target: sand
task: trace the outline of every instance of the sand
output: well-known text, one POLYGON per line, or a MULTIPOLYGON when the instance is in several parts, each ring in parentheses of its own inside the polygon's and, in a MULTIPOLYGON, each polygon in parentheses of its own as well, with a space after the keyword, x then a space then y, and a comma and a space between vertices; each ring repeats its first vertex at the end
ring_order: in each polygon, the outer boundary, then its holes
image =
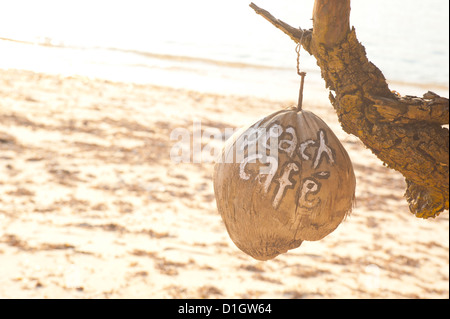
POLYGON ((449 223, 448 212, 433 220, 416 219, 410 212, 403 197, 405 182, 400 174, 385 167, 354 137, 342 132, 331 105, 322 103, 305 107, 323 118, 341 140, 353 161, 357 182, 357 204, 352 214, 331 234, 318 242, 304 242, 301 247, 266 262, 257 261, 238 250, 230 240, 216 208, 212 182, 212 163, 174 163, 169 156, 172 146, 178 141, 169 139, 174 128, 184 128, 192 132, 193 120, 201 121, 202 132, 244 126, 295 101, 271 101, 250 97, 218 95, 156 86, 112 82, 104 80, 41 74, 17 70, 0 70, 0 298, 449 298, 449 223))

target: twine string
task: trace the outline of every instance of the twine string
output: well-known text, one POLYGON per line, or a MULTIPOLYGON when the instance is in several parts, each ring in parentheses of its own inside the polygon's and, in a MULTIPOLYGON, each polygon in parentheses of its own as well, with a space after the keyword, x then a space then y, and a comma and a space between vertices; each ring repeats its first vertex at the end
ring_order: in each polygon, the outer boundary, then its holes
POLYGON ((300 112, 302 110, 303 96, 304 81, 306 74, 306 72, 301 72, 300 69, 300 57, 301 45, 304 33, 302 33, 302 35, 296 47, 297 59, 297 73, 301 78, 299 94, 297 109, 297 112, 300 112))

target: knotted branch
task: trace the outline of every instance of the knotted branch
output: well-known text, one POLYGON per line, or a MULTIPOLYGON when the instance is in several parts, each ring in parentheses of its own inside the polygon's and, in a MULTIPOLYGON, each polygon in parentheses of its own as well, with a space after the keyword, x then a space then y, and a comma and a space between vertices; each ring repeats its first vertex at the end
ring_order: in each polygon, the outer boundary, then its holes
POLYGON ((312 30, 301 30, 292 27, 253 4, 249 5, 259 14, 290 37, 294 41, 301 44, 305 50, 315 57, 320 68, 327 87, 332 91, 330 98, 343 128, 347 133, 355 135, 382 161, 389 167, 402 173, 406 179, 407 187, 405 195, 412 213, 421 218, 435 217, 449 207, 449 130, 440 126, 449 123, 449 103, 447 98, 443 98, 431 92, 426 93, 423 98, 408 96, 401 96, 391 91, 382 72, 367 59, 365 48, 357 39, 355 30, 349 27, 350 0, 315 0, 312 30))

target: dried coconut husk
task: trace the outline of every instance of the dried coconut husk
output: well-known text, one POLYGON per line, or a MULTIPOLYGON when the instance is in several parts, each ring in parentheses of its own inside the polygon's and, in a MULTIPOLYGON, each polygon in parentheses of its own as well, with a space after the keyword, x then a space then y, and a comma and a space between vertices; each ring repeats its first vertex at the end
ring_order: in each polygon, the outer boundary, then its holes
POLYGON ((305 240, 310 241, 319 240, 334 231, 351 210, 353 206, 356 182, 350 158, 338 139, 327 125, 318 117, 309 111, 283 110, 270 115, 251 126, 240 130, 229 139, 223 149, 221 158, 217 162, 214 169, 214 187, 218 209, 233 242, 243 251, 258 260, 268 260, 297 247, 305 240))

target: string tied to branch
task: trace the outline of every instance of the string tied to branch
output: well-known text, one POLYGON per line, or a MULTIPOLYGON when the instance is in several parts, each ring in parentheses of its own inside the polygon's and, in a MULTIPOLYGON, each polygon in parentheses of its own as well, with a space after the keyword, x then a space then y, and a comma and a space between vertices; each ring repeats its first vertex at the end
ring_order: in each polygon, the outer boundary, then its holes
POLYGON ((304 80, 306 75, 306 72, 304 72, 300 71, 300 54, 302 43, 303 36, 304 32, 302 32, 302 35, 296 47, 297 59, 297 73, 301 78, 300 86, 299 95, 298 99, 297 112, 300 112, 302 110, 303 96, 304 80))

